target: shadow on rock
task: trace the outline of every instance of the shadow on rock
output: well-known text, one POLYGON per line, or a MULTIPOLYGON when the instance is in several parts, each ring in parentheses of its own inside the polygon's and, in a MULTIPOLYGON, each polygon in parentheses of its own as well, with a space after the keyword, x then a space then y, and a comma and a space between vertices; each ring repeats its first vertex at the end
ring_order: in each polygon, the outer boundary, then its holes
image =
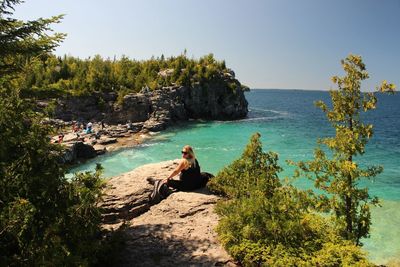
POLYGON ((205 187, 192 192, 174 192, 156 205, 150 206, 149 199, 153 186, 148 183, 148 178, 165 179, 178 164, 178 160, 158 163, 145 165, 132 171, 113 178, 108 181, 108 187, 105 193, 104 201, 101 205, 105 212, 103 225, 105 229, 116 229, 125 221, 123 233, 126 237, 126 245, 119 257, 119 263, 115 266, 236 266, 219 242, 215 229, 220 218, 214 211, 214 207, 219 197, 213 194, 205 187))
POLYGON ((157 224, 146 224, 128 228, 126 232, 128 239, 126 250, 123 252, 124 258, 121 259, 120 266, 236 266, 229 260, 215 252, 209 239, 192 236, 183 237, 179 236, 170 235, 173 227, 179 227, 179 225, 157 224))

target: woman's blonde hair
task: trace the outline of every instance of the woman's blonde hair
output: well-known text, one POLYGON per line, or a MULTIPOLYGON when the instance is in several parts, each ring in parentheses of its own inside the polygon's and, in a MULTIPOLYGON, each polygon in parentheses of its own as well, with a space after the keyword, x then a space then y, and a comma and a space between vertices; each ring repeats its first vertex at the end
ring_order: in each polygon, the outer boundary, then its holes
POLYGON ((189 168, 190 167, 196 167, 196 159, 195 154, 192 147, 188 145, 185 145, 182 150, 183 152, 187 152, 189 156, 187 159, 186 157, 184 162, 185 164, 185 169, 189 168))

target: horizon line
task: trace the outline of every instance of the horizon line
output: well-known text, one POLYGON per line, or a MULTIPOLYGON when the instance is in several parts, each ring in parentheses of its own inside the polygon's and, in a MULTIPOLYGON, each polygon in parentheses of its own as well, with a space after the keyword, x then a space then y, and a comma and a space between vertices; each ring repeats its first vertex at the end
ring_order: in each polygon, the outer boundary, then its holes
MULTIPOLYGON (((295 91, 307 91, 324 92, 329 92, 331 90, 338 90, 336 89, 315 89, 297 88, 249 88, 250 92, 252 90, 278 90, 295 91)), ((371 93, 375 92, 379 93, 379 91, 367 91, 361 90, 361 92, 366 93, 371 93)))

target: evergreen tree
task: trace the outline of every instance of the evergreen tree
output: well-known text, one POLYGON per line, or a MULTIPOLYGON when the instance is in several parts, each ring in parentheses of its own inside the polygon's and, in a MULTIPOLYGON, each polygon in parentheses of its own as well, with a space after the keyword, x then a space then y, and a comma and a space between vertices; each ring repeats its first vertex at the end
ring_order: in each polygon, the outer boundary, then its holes
POLYGON ((54 23, 58 23, 62 17, 62 15, 52 17, 48 19, 41 19, 25 22, 9 17, 9 16, 13 14, 14 6, 24 1, 19 0, 1 0, 0 5, 0 75, 3 76, 7 74, 16 74, 21 68, 28 55, 30 57, 50 52, 64 39, 65 35, 60 33, 56 33, 51 36, 46 32, 51 31, 50 25, 54 23))
MULTIPOLYGON (((370 196, 367 188, 360 188, 361 179, 374 177, 384 169, 380 166, 373 166, 366 168, 361 168, 355 158, 364 154, 366 145, 373 134, 373 125, 364 123, 362 113, 376 108, 377 98, 375 93, 361 93, 361 82, 369 77, 364 64, 360 56, 351 55, 341 62, 346 75, 342 77, 335 76, 331 79, 338 86, 338 90, 330 90, 332 108, 320 100, 315 104, 322 109, 335 131, 335 137, 323 138, 319 143, 327 146, 332 152, 331 159, 320 146, 315 151, 314 159, 310 161, 297 163, 301 171, 315 181, 316 188, 324 190, 327 194, 325 198, 326 202, 336 218, 343 237, 359 245, 361 238, 368 237, 371 223, 370 204, 377 205, 378 199, 370 196)), ((378 89, 381 92, 394 93, 395 86, 384 81, 378 89)))
MULTIPOLYGON (((125 56, 118 60, 104 59, 98 55, 84 60, 72 57, 57 57, 51 54, 46 53, 36 57, 31 57, 27 60, 20 62, 23 72, 19 80, 24 96, 33 96, 44 99, 72 95, 90 95, 95 92, 116 92, 120 101, 127 93, 139 92, 142 88, 147 86, 152 90, 174 85, 190 87, 197 83, 205 84, 213 79, 224 77, 224 73, 228 71, 224 62, 215 60, 212 54, 203 57, 198 60, 194 59, 189 59, 184 55, 168 58, 152 58, 148 60, 140 61, 132 60, 125 56)), ((219 80, 229 88, 236 88, 238 83, 223 79, 219 80)))
POLYGON ((277 174, 283 169, 277 164, 278 159, 278 155, 272 152, 266 153, 262 151, 262 145, 260 139, 261 135, 259 133, 255 133, 251 138, 249 143, 246 147, 240 159, 236 160, 231 164, 219 172, 215 179, 210 182, 209 187, 215 192, 225 195, 230 198, 239 198, 243 196, 246 196, 255 189, 261 189, 266 196, 270 196, 275 189, 281 185, 277 174))
POLYGON ((0 128, 0 266, 85 266, 95 264, 103 252, 101 244, 102 238, 100 226, 101 216, 98 204, 104 184, 100 178, 101 170, 97 169, 95 174, 88 173, 78 174, 69 181, 64 177, 65 167, 60 163, 61 147, 50 143, 49 137, 51 129, 41 123, 42 116, 33 111, 28 101, 21 98, 17 80, 21 73, 23 62, 29 61, 35 56, 46 54, 62 39, 62 35, 49 36, 43 32, 48 30, 49 24, 58 21, 61 17, 24 22, 4 17, 12 14, 13 7, 22 1, 14 0, 7 0, 0 3, 0 128))

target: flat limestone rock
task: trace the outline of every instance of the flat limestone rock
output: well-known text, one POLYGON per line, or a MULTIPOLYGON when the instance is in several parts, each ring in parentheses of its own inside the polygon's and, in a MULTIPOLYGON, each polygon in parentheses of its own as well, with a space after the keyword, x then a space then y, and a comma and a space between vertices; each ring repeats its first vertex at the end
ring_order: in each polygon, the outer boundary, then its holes
POLYGON ((107 224, 113 224, 125 220, 131 219, 138 216, 150 208, 149 197, 153 189, 152 185, 148 183, 146 179, 150 177, 157 179, 165 179, 175 168, 178 164, 179 161, 167 161, 165 162, 145 165, 137 168, 130 172, 114 177, 107 181, 107 188, 105 191, 104 199, 100 206, 105 210, 103 220, 107 224))
POLYGON ((236 266, 218 241, 215 229, 218 222, 218 217, 213 210, 218 197, 209 193, 207 189, 203 189, 193 192, 178 192, 174 193, 160 203, 151 207, 149 211, 130 221, 130 227, 125 231, 128 235, 128 244, 123 262, 120 266, 236 266))
POLYGON ((103 137, 105 138, 100 138, 98 141, 97 139, 97 143, 101 145, 105 145, 115 143, 117 142, 117 139, 115 138, 103 137))
POLYGON ((174 192, 168 198, 153 206, 148 205, 148 197, 151 193, 152 187, 145 179, 149 177, 160 179, 166 178, 177 165, 179 160, 145 165, 125 174, 113 178, 109 180, 103 207, 108 208, 109 215, 108 224, 104 227, 114 228, 120 224, 123 219, 128 224, 124 231, 127 237, 126 246, 119 261, 118 266, 236 266, 230 257, 218 241, 215 229, 218 222, 218 216, 214 211, 214 207, 219 197, 212 194, 205 188, 190 192, 174 192))

